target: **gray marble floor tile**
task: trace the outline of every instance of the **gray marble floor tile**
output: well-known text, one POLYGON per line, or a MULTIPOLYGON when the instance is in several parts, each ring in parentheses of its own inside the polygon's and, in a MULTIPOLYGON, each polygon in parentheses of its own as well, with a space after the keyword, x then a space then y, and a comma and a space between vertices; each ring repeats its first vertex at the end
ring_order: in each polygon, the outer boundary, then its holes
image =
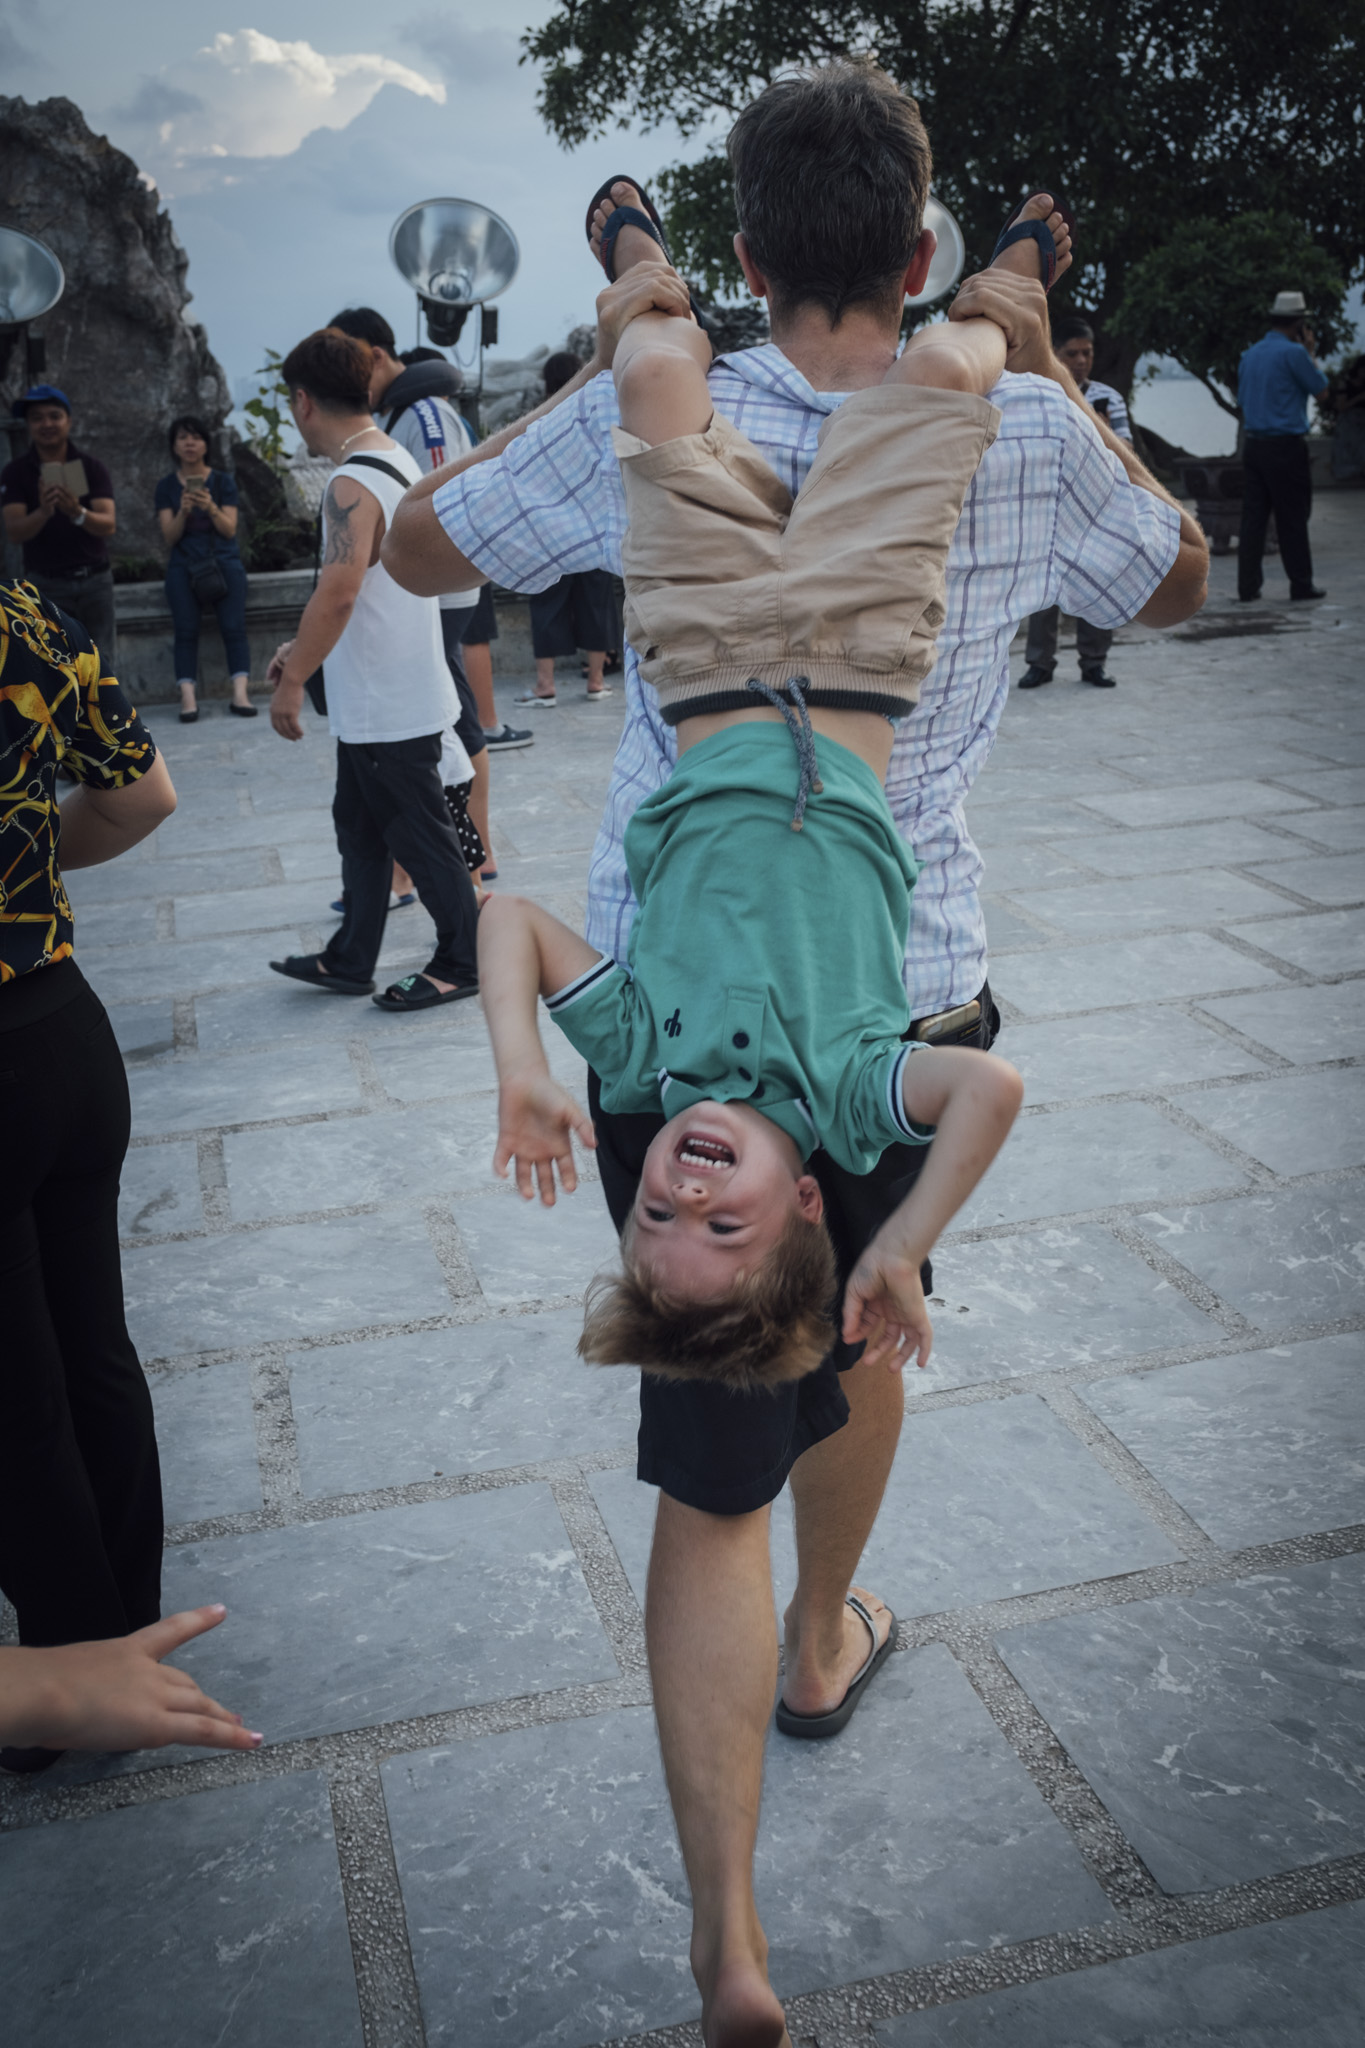
POLYGON ((1182 1107, 1201 1122, 1284 1177, 1365 1163, 1365 1069, 1349 1068, 1307 1073, 1282 1074, 1184 1097, 1182 1107))
POLYGON ((491 1179, 496 1130, 496 1104, 492 1097, 431 1112, 421 1110, 386 1112, 275 1131, 232 1133, 223 1144, 234 1221, 247 1221, 357 1203, 419 1201, 483 1186, 491 1179))
MULTIPOLYGON (((1357 973, 1365 968, 1365 910, 1339 910, 1298 916, 1230 928, 1257 948, 1310 974, 1326 977, 1357 973)), ((1249 979, 1243 986, 1254 985, 1249 979)))
POLYGON ((257 936, 191 941, 150 942, 126 946, 81 946, 80 964, 87 980, 106 1003, 164 995, 179 995, 236 984, 265 982, 272 978, 267 959, 301 951, 302 941, 293 929, 274 934, 269 940, 257 936))
POLYGON ((324 1349, 290 1358, 290 1382, 304 1494, 312 1498, 407 1484, 441 1474, 498 1469, 632 1442, 638 1425, 637 1377, 632 1371, 589 1367, 574 1354, 583 1319, 574 1313, 517 1317, 324 1349))
POLYGON ((1365 1904, 1355 1902, 1269 1925, 1254 1926, 882 2022, 872 2029, 881 2048, 1359 2048, 1361 1980, 1365 1975, 1365 1904))
POLYGON ((153 886, 142 890, 136 899, 100 904, 87 910, 75 910, 76 936, 82 964, 94 953, 107 953, 108 949, 141 946, 157 941, 157 904, 153 886))
MULTIPOLYGON (((1167 936, 1105 941, 1082 947, 1058 947, 1035 954, 1011 955, 1000 962, 993 984, 1025 1018, 1138 1004, 1148 1005, 1185 997, 1280 985, 1277 974, 1217 940, 1192 932, 1167 936)), ((1246 929, 1255 945, 1270 943, 1257 935, 1278 927, 1257 924, 1246 929)))
POLYGON ((1207 1359, 1083 1388, 1083 1398, 1220 1547, 1236 1549, 1349 1525, 1365 1519, 1365 1338, 1354 1333, 1225 1358, 1207 1359))
MULTIPOLYGON (((1087 808, 1129 827, 1155 829, 1171 825, 1292 812, 1310 807, 1310 796, 1296 803, 1293 793, 1265 782, 1251 779, 1211 781, 1202 779, 1191 783, 1131 791, 1121 794, 1097 793, 1091 798, 1078 789, 1077 800, 1085 803, 1087 808)), ((1293 782, 1297 786, 1302 779, 1296 775, 1293 782)))
POLYGON ((1365 1182, 1352 1180, 1334 1185, 1250 1194, 1239 1200, 1150 1210, 1135 1219, 1140 1229, 1259 1328, 1270 1331, 1358 1314, 1365 1275, 1365 1182))
POLYGON ((1351 852, 1365 849, 1365 805, 1333 811, 1299 815, 1289 823, 1297 834, 1339 852, 1351 852))
POLYGON ((987 896, 982 899, 987 929, 987 942, 992 959, 1001 952, 1046 946, 1055 942, 1053 936, 1025 918, 1000 899, 987 896))
MULTIPOLYGON (((519 2048, 575 2048, 696 2015, 698 1998, 686 1969, 687 1898, 648 1709, 634 1709, 389 1761, 382 1769, 429 2039, 479 2048, 514 2037, 519 2048)), ((784 1995, 989 1946, 1032 1933, 1107 1917, 1106 1903, 947 1652, 937 1647, 893 1658, 860 1710, 855 1740, 837 1746, 771 1742, 756 1877, 774 1984, 784 1995)))
POLYGON ((196 1145, 191 1141, 166 1145, 130 1147, 122 1168, 119 1210, 119 1235, 129 1238, 204 1228, 196 1145))
POLYGON ((1365 1056, 1365 990, 1353 982, 1321 987, 1295 987, 1203 1002, 1200 1006, 1269 1049, 1298 1064, 1365 1056))
POLYGON ((455 1209, 456 1221, 486 1298, 497 1303, 544 1299, 563 1294, 581 1294, 595 1273, 615 1261, 619 1245, 599 1186, 585 1183, 573 1196, 561 1196, 551 1210, 504 1192, 461 1200, 455 1209))
POLYGON ((1217 1325, 1099 1225, 1057 1226, 1012 1237, 944 1245, 934 1255, 935 1296, 930 1311, 936 1336, 928 1367, 904 1374, 908 1400, 943 1388, 1119 1358, 1216 1337, 1217 1325))
POLYGON ((1365 774, 1359 765, 1331 768, 1317 768, 1283 759, 1277 766, 1276 780, 1325 804, 1353 806, 1360 804, 1365 788, 1365 774))
POLYGON ((1093 843, 1075 851, 1076 857, 1105 876, 1132 878, 1273 860, 1293 854, 1293 843, 1251 821, 1233 818, 1210 824, 1165 827, 1154 830, 1097 832, 1093 843))
POLYGON ((1095 1461, 1071 1431, 1036 1397, 1025 1393, 1008 1400, 910 1415, 906 1421, 883 1507, 858 1569, 898 1613, 907 1617, 1135 1571, 1172 1560, 1181 1554, 1095 1461))
POLYGON ((170 1527, 222 1515, 256 1512, 263 1506, 248 1371, 245 1362, 231 1361, 150 1377, 162 1477, 166 1524, 170 1527))
POLYGON ((1036 1104, 1132 1090, 1161 1092, 1184 1083, 1264 1071, 1264 1063, 1232 1041, 1174 1008, 1165 1008, 1150 1018, 1146 1029, 1135 1031, 1132 1017, 1118 1012, 1059 1018, 1036 1024, 1011 1024, 999 1044, 998 1051, 1020 1070, 1025 1082, 1025 1101, 1036 1104))
POLYGON ((341 892, 340 855, 334 840, 330 845, 319 839, 301 845, 280 848, 279 856, 286 879, 289 883, 306 882, 324 884, 313 893, 322 914, 341 892))
POLYGON ((1080 938, 1127 934, 1155 928, 1201 926, 1230 919, 1282 912, 1285 899, 1239 876, 1213 866, 1176 874, 1152 874, 1046 889, 1013 888, 1011 894, 1022 910, 1036 914, 1069 935, 1080 938))
MULTIPOLYGON (((220 1599, 229 1609, 224 1623, 175 1654, 211 1696, 230 1704, 273 1743, 615 1678, 619 1671, 548 1486, 531 1484, 168 1548, 162 1606, 170 1613, 220 1599)), ((62 1765, 75 1780, 183 1760, 185 1750, 173 1749, 62 1765)))
POLYGON ((126 1060, 147 1059, 171 1050, 174 1044, 173 999, 168 997, 144 1003, 117 1003, 110 1005, 108 1011, 118 1044, 126 1060))
POLYGON ((239 932, 269 932, 322 922, 334 922, 328 907, 330 899, 326 890, 321 890, 313 883, 305 881, 260 888, 225 888, 217 894, 177 897, 175 909, 175 929, 178 940, 192 940, 239 932))
POLYGON ((1263 861, 1255 871, 1270 881, 1323 905, 1334 906, 1358 904, 1365 900, 1365 851, 1339 855, 1275 860, 1273 865, 1263 861))
POLYGON ((181 2047, 254 2048, 286 2040, 298 2048, 360 2048, 363 2038, 325 1774, 309 1772, 12 1832, 0 1839, 0 1913, 6 1930, 6 2031, 15 2048, 181 2047))
MULTIPOLYGON (((363 1100, 359 1081, 342 1044, 303 1048, 288 1045, 241 1058, 215 1058, 193 1053, 129 1076, 135 1135, 158 1135, 180 1129, 198 1129, 360 1107, 363 1100)), ((278 1133, 276 1144, 289 1144, 293 1134, 278 1133)))
POLYGON ((1113 1205, 1159 1198, 1167 1190, 1190 1192, 1244 1185, 1245 1175, 1147 1103, 1095 1103, 1018 1120, 1000 1157, 955 1222, 956 1229, 975 1228, 1083 1212, 1113 1205))
POLYGON ((984 851, 996 850, 997 861, 987 861, 987 886, 1006 887, 1004 851, 1022 841, 1058 838, 1064 843, 1073 835, 1102 833, 1107 827, 1094 814, 1067 800, 1035 801, 1023 798, 1001 801, 977 798, 974 794, 968 805, 967 827, 976 845, 984 851))
POLYGON ((143 1359, 169 1358, 188 1353, 416 1320, 448 1313, 451 1305, 443 1274, 420 1216, 371 1214, 124 1250, 124 1291, 130 1328, 143 1359))
POLYGON ((1165 1891, 1180 1893, 1239 1883, 1360 1851, 1365 1842, 1365 1777, 1359 1766, 1359 1734, 1365 1666, 1362 1614, 1365 1559, 1352 1558, 1089 1614, 1061 1617, 1000 1635, 1000 1652, 1165 1891))
MULTIPOLYGON (((157 858, 159 833, 147 844, 149 856, 140 860, 127 854, 97 867, 64 872, 62 877, 78 920, 105 904, 165 899, 186 895, 213 892, 225 886, 224 860, 217 854, 157 858)), ((242 889, 263 884, 265 878, 258 853, 252 850, 229 863, 230 885, 242 889)), ((93 922, 88 936, 95 936, 93 922)))

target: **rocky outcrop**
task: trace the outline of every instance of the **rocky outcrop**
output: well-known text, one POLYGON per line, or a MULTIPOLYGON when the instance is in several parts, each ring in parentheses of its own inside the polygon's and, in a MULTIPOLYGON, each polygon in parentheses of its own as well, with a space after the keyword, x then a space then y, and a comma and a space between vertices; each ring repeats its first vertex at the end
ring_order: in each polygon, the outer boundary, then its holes
MULTIPOLYGON (((204 328, 188 318, 187 257, 165 210, 130 158, 91 131, 75 104, 59 97, 35 104, 0 96, 0 222, 42 239, 61 259, 67 280, 64 298, 35 328, 47 337, 47 379, 67 391, 75 409, 75 438, 109 464, 119 513, 115 555, 156 557, 161 551, 152 505, 155 484, 168 467, 166 431, 172 416, 191 411, 219 431, 232 405, 226 379, 209 348, 204 328)), ((22 342, 0 339, 0 388, 4 413, 26 383, 22 342)))

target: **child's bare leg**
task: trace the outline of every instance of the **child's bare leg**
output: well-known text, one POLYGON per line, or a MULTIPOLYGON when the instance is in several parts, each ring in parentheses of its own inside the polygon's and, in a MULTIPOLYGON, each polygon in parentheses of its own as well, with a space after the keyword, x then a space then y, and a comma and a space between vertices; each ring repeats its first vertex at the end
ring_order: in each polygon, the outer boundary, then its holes
MULTIPOLYGON (((991 390, 1005 368, 1006 340, 1002 329, 983 317, 923 328, 912 335, 899 359, 884 376, 885 383, 963 391, 984 396, 991 390)), ((1057 275, 1070 266, 1070 234, 1063 216, 1053 210, 1050 194, 1038 193, 1027 202, 1020 215, 1021 220, 1045 219, 1055 241, 1057 275)), ((1035 242, 1027 241, 1010 245, 990 266, 1037 278, 1039 257, 1035 242)))
MULTIPOLYGON (((644 231, 629 225, 621 230, 615 246, 616 277, 631 269, 648 266, 659 270, 659 309, 642 314, 629 324, 617 345, 613 368, 623 428, 652 444, 707 430, 713 413, 706 378, 712 355, 709 341, 691 319, 685 288, 667 263, 659 247, 644 231)), ((631 184, 620 180, 594 214, 592 242, 596 251, 607 219, 617 206, 640 206, 639 194, 631 184)))

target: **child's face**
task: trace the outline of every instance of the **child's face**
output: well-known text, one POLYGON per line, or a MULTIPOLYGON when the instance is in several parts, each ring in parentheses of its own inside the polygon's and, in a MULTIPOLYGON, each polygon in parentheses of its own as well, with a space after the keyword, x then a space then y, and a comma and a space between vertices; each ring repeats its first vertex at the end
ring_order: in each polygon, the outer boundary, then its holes
POLYGON ((647 1269, 653 1282, 678 1299, 706 1302, 726 1299, 743 1271, 751 1271, 770 1254, 796 1211, 816 1223, 824 1211, 818 1183, 802 1167, 796 1146, 778 1126, 743 1104, 704 1102, 670 1120, 651 1143, 645 1160, 634 1210, 633 1260, 647 1269))

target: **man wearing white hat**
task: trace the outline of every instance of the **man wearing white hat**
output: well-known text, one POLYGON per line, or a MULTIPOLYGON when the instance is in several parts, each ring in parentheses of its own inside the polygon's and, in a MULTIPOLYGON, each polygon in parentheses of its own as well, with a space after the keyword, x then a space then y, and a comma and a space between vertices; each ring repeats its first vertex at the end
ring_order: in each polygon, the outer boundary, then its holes
POLYGON ((1275 514, 1281 556, 1293 601, 1320 598, 1326 593, 1314 587, 1308 531, 1312 492, 1307 440, 1307 399, 1323 391, 1328 380, 1316 361, 1314 334, 1306 319, 1307 307, 1301 291, 1280 291, 1275 299, 1266 336, 1242 354, 1239 375, 1239 401, 1243 417, 1245 481, 1238 555, 1238 596, 1247 602, 1261 595, 1265 536, 1270 515, 1275 514))

